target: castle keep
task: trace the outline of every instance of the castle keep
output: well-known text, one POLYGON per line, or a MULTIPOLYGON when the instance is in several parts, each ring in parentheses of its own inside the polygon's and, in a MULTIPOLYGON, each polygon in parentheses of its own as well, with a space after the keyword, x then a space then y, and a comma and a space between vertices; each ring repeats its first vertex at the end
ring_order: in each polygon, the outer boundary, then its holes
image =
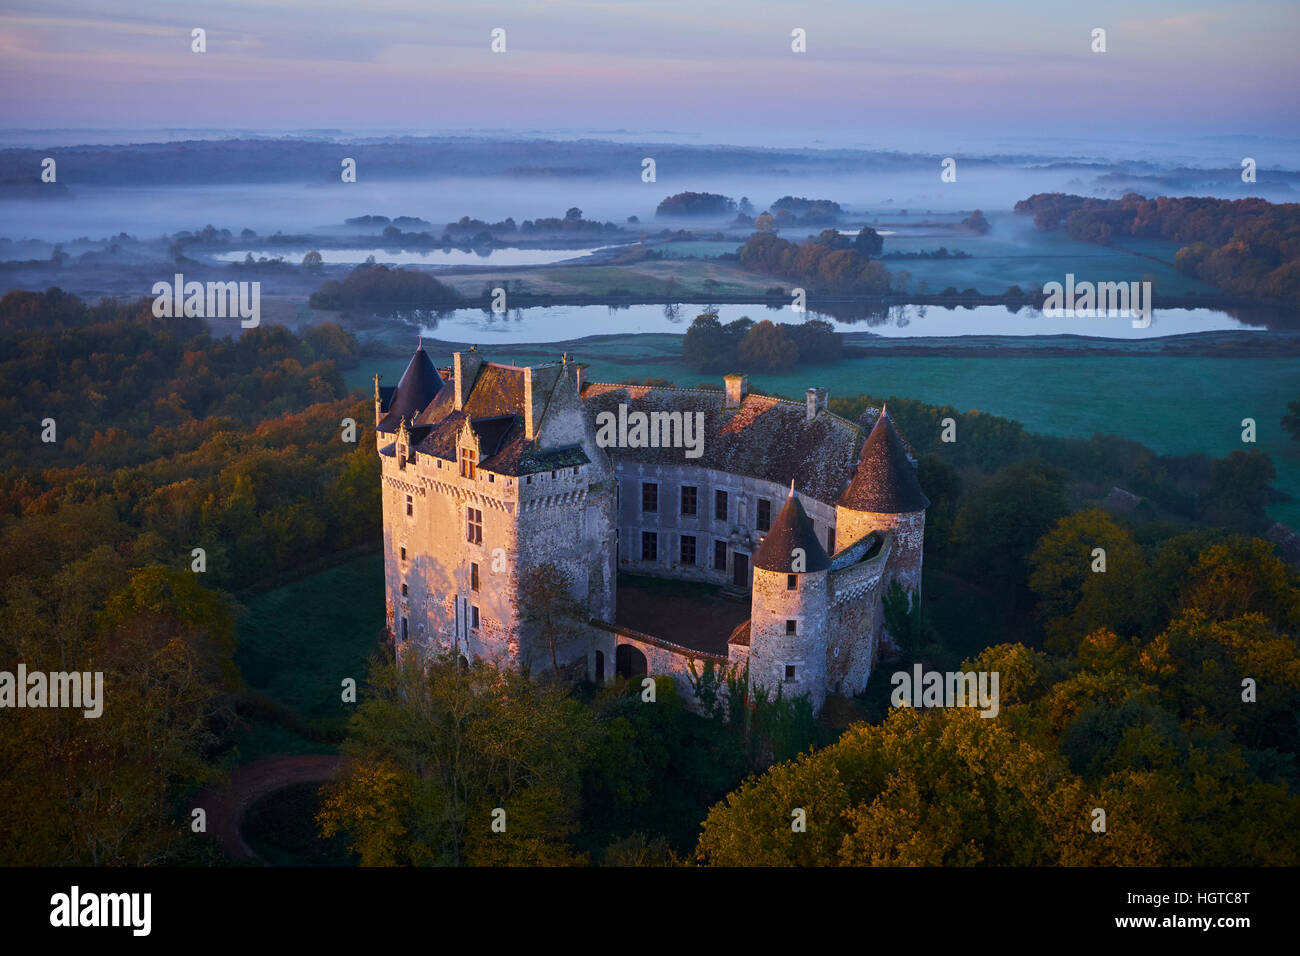
POLYGON ((396 387, 374 386, 377 441, 381 463, 388 623, 399 655, 443 650, 539 671, 555 667, 572 679, 671 674, 690 695, 692 676, 706 665, 748 671, 751 688, 768 695, 808 693, 819 710, 827 693, 857 694, 864 688, 885 639, 881 599, 893 580, 914 596, 920 592, 926 499, 917 482, 913 460, 886 411, 868 410, 861 425, 828 412, 826 389, 809 388, 805 404, 749 394, 744 376, 726 376, 722 391, 584 382, 582 369, 570 360, 528 368, 487 362, 475 351, 457 352, 450 367, 438 370, 420 346, 396 387), (521 581, 540 564, 563 569, 580 612, 553 649, 522 609, 521 581), (650 434, 627 437, 627 420, 650 422, 650 434), (597 422, 622 422, 618 445, 597 422), (673 440, 685 422, 690 444, 673 440))

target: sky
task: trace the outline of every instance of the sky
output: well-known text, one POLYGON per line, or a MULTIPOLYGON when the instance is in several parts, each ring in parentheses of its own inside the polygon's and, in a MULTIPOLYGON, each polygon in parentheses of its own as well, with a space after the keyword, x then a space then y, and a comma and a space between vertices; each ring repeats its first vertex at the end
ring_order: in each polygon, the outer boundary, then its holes
POLYGON ((436 0, 167 0, 0 0, 0 129, 156 129, 161 127, 296 130, 584 129, 707 133, 709 141, 794 146, 839 140, 903 146, 909 137, 980 130, 1012 135, 1243 137, 1298 134, 1300 2, 1007 0, 526 0, 443 3, 436 0), (206 30, 206 53, 191 53, 191 29, 206 30), (1107 53, 1091 52, 1093 29, 1105 28, 1107 53), (806 30, 806 53, 793 52, 791 31, 806 30), (490 51, 495 28, 505 30, 505 53, 490 51))

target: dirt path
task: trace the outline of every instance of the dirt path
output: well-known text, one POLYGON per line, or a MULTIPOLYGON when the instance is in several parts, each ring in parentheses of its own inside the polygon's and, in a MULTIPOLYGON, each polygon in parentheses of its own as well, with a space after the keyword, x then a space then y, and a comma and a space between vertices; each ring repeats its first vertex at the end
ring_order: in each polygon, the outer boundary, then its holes
POLYGON ((301 783, 323 782, 333 778, 344 764, 346 758, 332 753, 267 758, 236 768, 227 785, 204 790, 195 806, 206 809, 208 832, 232 859, 254 859, 258 857, 244 840, 241 830, 244 817, 250 807, 261 798, 282 788, 301 783))

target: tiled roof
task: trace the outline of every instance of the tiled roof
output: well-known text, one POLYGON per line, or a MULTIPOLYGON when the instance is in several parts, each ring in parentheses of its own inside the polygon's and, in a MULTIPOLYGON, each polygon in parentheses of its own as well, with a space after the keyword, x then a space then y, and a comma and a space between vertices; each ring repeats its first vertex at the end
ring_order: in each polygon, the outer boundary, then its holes
MULTIPOLYGON (((402 419, 412 420, 434 400, 443 389, 443 380, 434 367, 421 345, 416 351, 387 403, 386 413, 376 428, 382 433, 396 432, 402 419)), ((382 401, 385 391, 381 387, 380 393, 382 401)))
POLYGON ((859 461, 850 483, 838 500, 838 504, 857 511, 897 514, 924 510, 930 504, 916 479, 916 470, 910 461, 903 441, 886 412, 882 411, 863 446, 859 461))
POLYGON ((753 557, 753 566, 762 570, 785 573, 817 572, 826 570, 830 565, 830 560, 818 539, 813 523, 804 510, 793 489, 753 557), (795 567, 795 549, 802 549, 802 567, 795 567))
POLYGON ((788 487, 793 479, 798 492, 824 502, 833 502, 850 478, 861 430, 857 425, 824 410, 808 421, 805 404, 748 394, 738 409, 724 409, 723 391, 593 383, 583 387, 583 398, 591 416, 606 410, 617 414, 619 403, 626 403, 630 411, 704 413, 704 436, 702 457, 687 459, 682 448, 638 448, 610 447, 605 449, 614 461, 693 465, 774 482, 788 487))

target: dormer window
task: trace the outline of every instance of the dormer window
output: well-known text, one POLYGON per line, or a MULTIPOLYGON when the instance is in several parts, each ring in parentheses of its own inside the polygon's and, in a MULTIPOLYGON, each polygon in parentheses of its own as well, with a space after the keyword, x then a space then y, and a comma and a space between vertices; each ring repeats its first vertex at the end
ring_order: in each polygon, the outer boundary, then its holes
POLYGON ((469 448, 460 448, 460 472, 462 477, 473 479, 476 477, 477 460, 477 452, 469 448))

